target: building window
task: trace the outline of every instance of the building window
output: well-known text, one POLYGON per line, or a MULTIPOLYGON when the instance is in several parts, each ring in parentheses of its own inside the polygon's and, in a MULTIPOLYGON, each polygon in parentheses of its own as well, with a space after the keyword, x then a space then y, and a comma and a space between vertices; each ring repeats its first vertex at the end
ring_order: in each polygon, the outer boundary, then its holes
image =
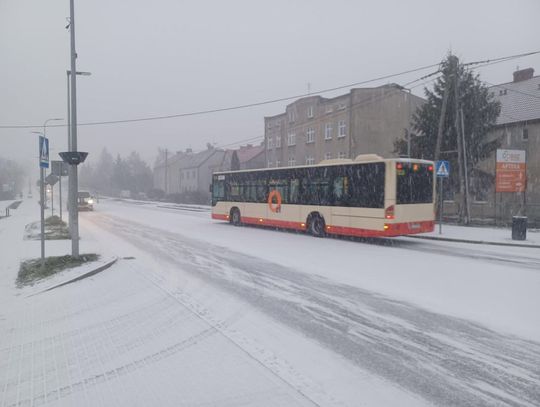
POLYGON ((313 143, 315 138, 315 132, 313 128, 308 128, 306 134, 306 143, 313 143))
POLYGON ((267 144, 267 148, 270 149, 273 147, 273 139, 272 137, 268 137, 267 144))
POLYGON ((338 110, 342 110, 346 108, 346 104, 344 103, 340 103, 338 106, 338 110))
POLYGON ((332 153, 330 152, 326 152, 324 156, 325 161, 326 160, 330 160, 332 157, 332 153))
POLYGON ((311 156, 306 156, 305 164, 308 165, 313 165, 314 163, 314 158, 311 156))
POLYGON ((314 117, 314 113, 313 106, 309 106, 307 112, 307 116, 308 118, 312 118, 314 117))
POLYGON ((325 112, 328 113, 332 113, 333 109, 331 105, 327 105, 329 106, 326 106, 325 112))
POLYGON ((288 146, 294 146, 296 144, 295 139, 295 133, 289 133, 288 136, 288 146))
POLYGON ((325 140, 333 139, 332 138, 332 124, 330 123, 326 123, 325 128, 325 140))
POLYGON ((296 163, 295 158, 294 156, 290 156, 288 160, 288 166, 294 166, 296 163))
POLYGON ((289 110, 288 114, 289 122, 295 122, 296 114, 295 116, 295 111, 291 109, 292 110, 289 110))
POLYGON ((346 135, 346 125, 344 120, 340 120, 338 126, 338 137, 345 137, 346 135))
POLYGON ((281 161, 280 160, 276 160, 276 167, 280 167, 281 165, 281 161))
POLYGON ((347 158, 347 156, 346 152, 339 152, 338 157, 338 158, 343 159, 347 158))
POLYGON ((270 129, 272 128, 272 125, 270 121, 267 123, 267 128, 270 129))
POLYGON ((523 128, 522 133, 522 141, 528 141, 529 137, 528 132, 528 128, 523 128))
POLYGON ((281 136, 277 136, 275 142, 275 147, 277 148, 281 148, 281 136))

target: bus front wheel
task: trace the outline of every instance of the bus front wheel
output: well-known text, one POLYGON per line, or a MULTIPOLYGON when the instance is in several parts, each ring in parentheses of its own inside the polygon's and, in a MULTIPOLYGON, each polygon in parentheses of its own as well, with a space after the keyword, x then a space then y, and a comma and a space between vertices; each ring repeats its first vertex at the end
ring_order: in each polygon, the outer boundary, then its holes
POLYGON ((319 215, 312 215, 308 222, 308 230, 310 234, 316 237, 324 237, 325 235, 325 222, 323 218, 319 215))
POLYGON ((231 211, 230 218, 231 225, 238 226, 241 224, 241 219, 240 212, 238 208, 233 208, 231 211))

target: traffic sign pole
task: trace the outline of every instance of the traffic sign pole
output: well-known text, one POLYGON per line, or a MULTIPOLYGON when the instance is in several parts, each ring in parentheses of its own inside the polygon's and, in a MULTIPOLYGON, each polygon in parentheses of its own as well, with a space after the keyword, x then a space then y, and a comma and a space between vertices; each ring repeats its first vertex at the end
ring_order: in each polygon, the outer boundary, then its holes
POLYGON ((41 260, 42 266, 44 265, 45 251, 45 243, 44 239, 45 233, 45 227, 44 223, 45 215, 44 200, 45 196, 44 191, 44 168, 40 166, 40 210, 41 232, 41 260))
POLYGON ((59 186, 59 211, 60 219, 62 222, 62 178, 60 175, 59 186))
POLYGON ((439 205, 439 234, 442 234, 442 227, 443 209, 443 204, 444 206, 443 197, 443 177, 439 177, 440 182, 439 205))
POLYGON ((41 231, 41 266, 44 267, 45 255, 45 193, 44 189, 45 181, 45 174, 44 176, 45 168, 49 168, 49 146, 48 141, 44 135, 39 137, 39 155, 40 177, 40 209, 41 231))
POLYGON ((435 166, 436 170, 436 175, 440 185, 439 190, 439 234, 442 234, 443 208, 444 210, 443 189, 443 179, 449 177, 450 173, 450 164, 448 161, 444 161, 440 160, 441 161, 437 161, 435 166))

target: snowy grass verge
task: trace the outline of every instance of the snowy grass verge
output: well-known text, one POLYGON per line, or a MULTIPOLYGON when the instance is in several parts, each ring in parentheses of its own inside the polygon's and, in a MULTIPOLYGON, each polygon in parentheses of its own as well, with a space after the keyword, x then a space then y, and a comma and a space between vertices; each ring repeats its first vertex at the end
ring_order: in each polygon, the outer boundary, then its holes
POLYGON ((28 285, 32 285, 38 281, 68 269, 76 267, 89 262, 94 262, 99 259, 99 255, 93 253, 80 255, 77 259, 69 255, 61 256, 51 256, 46 258, 43 266, 41 263, 41 259, 32 259, 21 262, 21 263, 16 282, 18 288, 28 285))
MULTIPOLYGON (((45 221, 45 240, 55 240, 70 239, 69 229, 68 231, 67 223, 63 221, 57 216, 50 216, 45 221)), ((25 226, 25 231, 24 240, 36 240, 40 239, 41 230, 40 229, 40 223, 38 220, 37 222, 33 222, 25 226)))

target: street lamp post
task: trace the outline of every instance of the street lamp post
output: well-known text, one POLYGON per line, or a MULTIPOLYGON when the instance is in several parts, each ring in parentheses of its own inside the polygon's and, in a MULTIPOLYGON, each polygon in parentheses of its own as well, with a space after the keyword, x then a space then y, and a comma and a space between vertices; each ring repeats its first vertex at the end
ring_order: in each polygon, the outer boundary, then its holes
MULTIPOLYGON (((68 118, 67 129, 68 151, 71 151, 71 108, 70 85, 70 80, 71 70, 66 70, 67 82, 67 116, 68 118)), ((85 76, 90 76, 92 72, 78 71, 77 70, 76 75, 85 76)))
MULTIPOLYGON (((70 117, 71 117, 70 125, 71 131, 70 140, 71 142, 69 152, 73 153, 77 152, 77 121, 76 98, 76 79, 77 75, 76 62, 77 57, 75 43, 75 23, 74 0, 70 0, 70 70, 72 74, 70 76, 71 87, 70 91, 71 101, 70 117)), ((69 167, 69 197, 70 209, 69 213, 70 223, 70 231, 72 243, 72 257, 79 258, 79 238, 78 215, 78 178, 77 165, 71 164, 69 167)))
MULTIPOLYGON (((67 115, 68 119, 67 130, 67 139, 68 151, 72 151, 71 142, 72 144, 71 137, 71 107, 70 84, 70 80, 71 70, 66 70, 67 84, 67 115)), ((68 193, 67 206, 69 213, 73 210, 71 207, 71 185, 72 185, 70 181, 68 181, 68 193)), ((76 75, 86 76, 90 76, 91 74, 90 72, 76 71, 76 75)), ((71 231, 71 215, 70 217, 69 227, 71 231)), ((68 167, 68 171, 72 171, 69 169, 68 167)))

